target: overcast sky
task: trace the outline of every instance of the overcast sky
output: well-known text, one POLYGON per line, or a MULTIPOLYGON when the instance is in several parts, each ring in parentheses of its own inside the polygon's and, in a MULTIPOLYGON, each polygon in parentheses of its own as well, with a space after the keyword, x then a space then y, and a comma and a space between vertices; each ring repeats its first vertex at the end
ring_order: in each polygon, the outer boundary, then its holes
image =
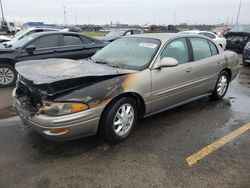
MULTIPOLYGON (((103 24, 112 22, 114 23, 118 22, 132 24, 169 24, 178 23, 187 22, 193 24, 215 24, 236 21, 238 7, 240 0, 2 0, 5 16, 9 20, 22 22, 33 21, 42 21, 48 23, 64 24, 63 7, 66 6, 67 23, 74 24, 75 22, 75 13, 76 15, 78 24, 90 23, 97 24, 103 24)), ((242 6, 239 23, 244 24, 250 24, 250 0, 242 0, 242 6)))

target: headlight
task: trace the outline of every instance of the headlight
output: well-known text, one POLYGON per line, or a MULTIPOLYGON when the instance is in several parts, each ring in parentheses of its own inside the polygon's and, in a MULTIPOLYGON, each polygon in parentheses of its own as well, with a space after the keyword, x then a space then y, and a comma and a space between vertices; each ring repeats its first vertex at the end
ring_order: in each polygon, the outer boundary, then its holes
POLYGON ((88 105, 84 104, 84 103, 66 102, 51 102, 43 101, 43 103, 42 107, 41 112, 50 115, 58 116, 61 115, 65 115, 74 113, 86 110, 89 108, 88 105))

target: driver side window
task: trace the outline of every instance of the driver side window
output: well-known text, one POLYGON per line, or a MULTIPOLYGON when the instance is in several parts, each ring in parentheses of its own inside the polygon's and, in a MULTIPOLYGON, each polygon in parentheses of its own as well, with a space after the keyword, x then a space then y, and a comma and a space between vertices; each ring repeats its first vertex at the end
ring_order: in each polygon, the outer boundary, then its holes
POLYGON ((165 48, 162 52, 161 55, 161 59, 163 59, 165 57, 170 57, 176 59, 181 65, 181 63, 185 63, 189 62, 189 54, 187 42, 185 38, 181 38, 170 42, 165 48))
POLYGON ((58 35, 46 35, 48 36, 43 36, 39 38, 33 42, 32 43, 31 45, 33 45, 37 47, 37 49, 50 48, 54 47, 58 47, 59 46, 58 41, 58 35))

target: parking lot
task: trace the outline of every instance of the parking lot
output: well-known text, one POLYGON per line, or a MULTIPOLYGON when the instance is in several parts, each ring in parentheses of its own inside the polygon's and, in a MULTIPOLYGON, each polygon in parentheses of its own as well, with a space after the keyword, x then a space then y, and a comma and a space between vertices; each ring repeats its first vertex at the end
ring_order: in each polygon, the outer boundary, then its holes
POLYGON ((23 126, 19 118, 11 108, 11 88, 1 89, 0 106, 0 188, 14 187, 18 188, 35 187, 41 188, 47 187, 156 187, 250 187, 250 167, 249 163, 250 149, 250 133, 249 129, 250 115, 249 107, 250 103, 250 69, 242 66, 239 75, 231 84, 227 94, 222 101, 213 101, 208 98, 204 98, 181 107, 158 114, 140 121, 133 133, 129 138, 120 144, 112 145, 97 137, 92 137, 66 142, 51 142, 23 126), (224 144, 216 141, 226 136, 224 144), (190 158, 194 160, 192 164, 187 162, 190 158), (198 156, 194 154, 199 151, 198 156))

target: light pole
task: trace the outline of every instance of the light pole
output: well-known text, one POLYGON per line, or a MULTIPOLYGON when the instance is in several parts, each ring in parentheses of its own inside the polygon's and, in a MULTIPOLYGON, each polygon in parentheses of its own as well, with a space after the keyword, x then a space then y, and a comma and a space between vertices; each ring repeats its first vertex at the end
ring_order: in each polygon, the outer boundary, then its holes
POLYGON ((65 6, 63 7, 64 13, 64 22, 66 28, 66 7, 65 6))
POLYGON ((75 25, 77 25, 77 12, 75 12, 75 25))
POLYGON ((5 20, 4 15, 2 3, 2 0, 0 0, 1 9, 2 15, 2 24, 3 24, 5 20))
POLYGON ((236 22, 236 26, 238 23, 240 14, 242 2, 242 0, 240 0, 240 4, 239 5, 237 17, 236 22))

